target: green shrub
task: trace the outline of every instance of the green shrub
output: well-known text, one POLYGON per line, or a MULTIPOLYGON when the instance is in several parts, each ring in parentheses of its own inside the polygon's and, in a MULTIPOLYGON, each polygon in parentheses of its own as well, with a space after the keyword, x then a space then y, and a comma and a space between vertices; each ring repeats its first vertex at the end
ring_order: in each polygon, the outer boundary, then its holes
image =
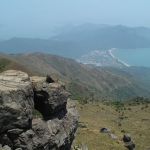
POLYGON ((38 110, 34 109, 34 115, 41 116, 41 114, 38 110))
POLYGON ((125 130, 121 130, 122 133, 126 133, 126 131, 125 130))

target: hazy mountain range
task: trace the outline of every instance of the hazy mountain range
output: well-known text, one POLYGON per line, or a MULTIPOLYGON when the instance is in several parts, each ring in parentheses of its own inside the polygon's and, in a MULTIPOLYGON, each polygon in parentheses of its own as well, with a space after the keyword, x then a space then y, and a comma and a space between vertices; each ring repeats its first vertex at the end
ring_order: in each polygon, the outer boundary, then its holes
POLYGON ((59 28, 56 28, 54 32, 57 34, 49 39, 40 39, 18 38, 14 38, 0 42, 0 51, 2 52, 11 54, 12 53, 33 52, 41 51, 42 52, 46 53, 59 55, 64 57, 73 58, 75 59, 80 57, 85 54, 93 50, 107 50, 111 48, 122 48, 126 49, 131 48, 141 48, 150 47, 150 30, 149 28, 141 27, 137 27, 133 28, 120 25, 114 26, 106 25, 84 24, 79 26, 75 26, 69 24, 59 28))

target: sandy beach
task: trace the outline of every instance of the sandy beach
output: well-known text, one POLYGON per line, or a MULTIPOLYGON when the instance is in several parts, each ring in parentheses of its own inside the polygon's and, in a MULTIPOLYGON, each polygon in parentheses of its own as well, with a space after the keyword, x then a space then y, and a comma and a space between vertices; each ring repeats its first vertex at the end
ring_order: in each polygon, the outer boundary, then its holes
POLYGON ((115 50, 117 48, 113 48, 109 50, 108 50, 110 55, 111 55, 112 58, 117 60, 121 63, 128 67, 131 66, 118 59, 116 59, 112 53, 112 50, 115 50))

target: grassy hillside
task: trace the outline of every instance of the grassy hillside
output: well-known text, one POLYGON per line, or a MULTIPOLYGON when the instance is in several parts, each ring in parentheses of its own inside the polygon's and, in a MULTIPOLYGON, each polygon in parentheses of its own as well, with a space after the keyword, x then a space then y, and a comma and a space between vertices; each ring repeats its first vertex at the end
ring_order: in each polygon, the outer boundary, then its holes
POLYGON ((144 67, 125 67, 121 68, 109 67, 103 67, 105 68, 101 68, 103 69, 111 72, 120 76, 124 77, 133 82, 132 87, 132 89, 126 89, 126 87, 120 88, 120 92, 116 91, 113 91, 112 95, 113 94, 117 96, 117 92, 118 94, 123 96, 123 95, 125 91, 129 93, 134 96, 137 96, 133 94, 138 93, 139 93, 139 96, 144 96, 149 97, 150 80, 150 75, 149 77, 150 72, 150 68, 144 67))
POLYGON ((149 110, 150 104, 150 99, 147 99, 139 97, 137 98, 131 99, 126 101, 110 102, 105 103, 101 102, 96 102, 83 105, 75 101, 76 104, 80 115, 79 124, 76 137, 74 141, 73 145, 78 145, 79 143, 83 143, 91 150, 126 150, 128 149, 124 147, 124 144, 122 140, 124 133, 127 132, 131 134, 132 139, 136 144, 135 150, 145 150, 150 147, 149 139, 150 129, 150 120, 145 120, 143 119, 149 118, 150 108, 149 110), (99 129, 101 127, 106 127, 111 129, 114 134, 119 138, 117 139, 113 139, 108 135, 100 132, 99 129))
POLYGON ((12 60, 2 57, 0 57, 0 73, 9 69, 15 70, 19 70, 25 72, 29 74, 29 76, 32 76, 33 74, 28 68, 24 67, 24 66, 12 61, 12 60))
POLYGON ((96 68, 91 66, 87 66, 80 64, 75 61, 71 59, 67 59, 59 56, 41 53, 35 52, 37 53, 29 53, 17 54, 9 55, 9 58, 22 64, 27 67, 31 70, 36 74, 41 76, 49 74, 58 78, 62 80, 66 83, 67 90, 72 94, 71 98, 81 100, 85 99, 89 101, 93 100, 97 100, 98 101, 101 99, 107 100, 112 99, 123 99, 130 98, 132 97, 141 95, 146 96, 150 96, 150 92, 147 88, 140 86, 140 84, 137 86, 136 82, 140 83, 139 82, 138 80, 132 80, 133 76, 130 78, 124 77, 103 69, 96 68))

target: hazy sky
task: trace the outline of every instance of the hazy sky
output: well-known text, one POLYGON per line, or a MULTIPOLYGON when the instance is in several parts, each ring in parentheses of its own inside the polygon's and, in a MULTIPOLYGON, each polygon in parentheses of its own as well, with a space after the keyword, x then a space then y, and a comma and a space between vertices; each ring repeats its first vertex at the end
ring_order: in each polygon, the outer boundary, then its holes
POLYGON ((143 26, 150 27, 150 0, 0 0, 0 39, 8 39, 14 37, 45 38, 49 38, 51 35, 51 30, 56 26, 60 26, 69 23, 75 24, 76 25, 84 23, 108 24, 112 25, 116 25, 120 24, 128 26, 143 26))

